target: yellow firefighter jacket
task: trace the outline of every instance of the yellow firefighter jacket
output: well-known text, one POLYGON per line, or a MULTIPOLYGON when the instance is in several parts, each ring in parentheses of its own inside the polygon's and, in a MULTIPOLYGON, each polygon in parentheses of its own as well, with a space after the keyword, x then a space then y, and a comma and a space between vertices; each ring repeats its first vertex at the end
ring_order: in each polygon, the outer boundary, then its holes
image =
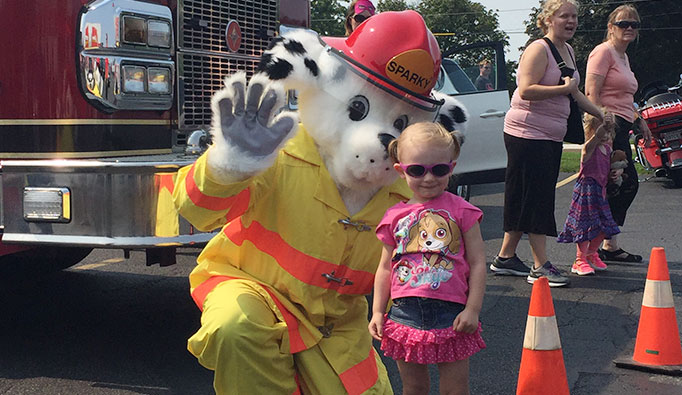
POLYGON ((372 381, 367 375, 376 374, 376 367, 368 369, 368 364, 375 364, 371 341, 367 328, 367 303, 364 295, 371 293, 375 269, 379 262, 381 246, 373 231, 388 207, 402 200, 407 200, 412 193, 402 179, 382 188, 360 212, 350 216, 331 177, 322 161, 314 142, 301 126, 299 132, 282 150, 273 166, 255 177, 229 185, 221 185, 211 180, 206 164, 206 154, 194 164, 180 170, 173 196, 181 214, 199 229, 206 231, 222 226, 221 230, 207 245, 198 258, 198 265, 190 275, 191 293, 201 309, 205 297, 219 282, 233 278, 250 279, 263 286, 275 301, 288 328, 288 352, 293 353, 318 345, 350 393, 357 381, 372 381))

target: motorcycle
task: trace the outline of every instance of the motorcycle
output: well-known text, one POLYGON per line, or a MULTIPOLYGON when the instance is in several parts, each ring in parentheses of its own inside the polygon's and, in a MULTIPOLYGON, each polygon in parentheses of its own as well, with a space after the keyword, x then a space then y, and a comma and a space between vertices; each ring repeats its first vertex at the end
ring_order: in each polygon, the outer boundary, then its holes
POLYGON ((676 187, 682 187, 682 73, 676 86, 670 87, 661 81, 656 81, 646 85, 640 91, 639 107, 641 116, 646 122, 652 134, 652 142, 647 146, 641 133, 637 129, 633 130, 636 153, 636 161, 649 171, 653 172, 656 177, 666 177, 672 180, 676 187))

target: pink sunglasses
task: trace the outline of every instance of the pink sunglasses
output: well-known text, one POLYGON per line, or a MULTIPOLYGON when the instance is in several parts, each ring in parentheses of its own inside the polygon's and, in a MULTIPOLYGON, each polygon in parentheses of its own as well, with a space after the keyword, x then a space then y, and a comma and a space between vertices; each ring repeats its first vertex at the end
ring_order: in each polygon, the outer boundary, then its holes
POLYGON ((434 176, 438 177, 442 177, 450 173, 455 165, 455 161, 447 163, 442 163, 430 165, 414 164, 405 165, 401 163, 398 164, 404 172, 408 175, 412 177, 419 178, 423 177, 427 172, 431 172, 434 176))

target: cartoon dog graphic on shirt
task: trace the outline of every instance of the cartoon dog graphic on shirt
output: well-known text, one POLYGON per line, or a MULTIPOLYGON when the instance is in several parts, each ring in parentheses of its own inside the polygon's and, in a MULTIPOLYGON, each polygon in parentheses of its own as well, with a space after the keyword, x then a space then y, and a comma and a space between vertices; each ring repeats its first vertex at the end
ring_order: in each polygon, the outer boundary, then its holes
POLYGON ((457 254, 460 248, 461 231, 455 222, 432 211, 427 211, 421 214, 418 222, 410 228, 409 237, 409 241, 406 247, 406 251, 418 251, 424 253, 430 252, 433 254, 424 254, 424 263, 431 267, 440 267, 450 271, 453 267, 453 263, 444 257, 447 252, 457 254))

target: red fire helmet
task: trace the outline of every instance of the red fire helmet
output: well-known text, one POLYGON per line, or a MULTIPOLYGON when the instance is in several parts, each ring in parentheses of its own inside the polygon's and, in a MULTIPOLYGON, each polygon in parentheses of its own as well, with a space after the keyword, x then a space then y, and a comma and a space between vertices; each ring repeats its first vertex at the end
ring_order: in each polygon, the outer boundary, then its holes
POLYGON ((354 66, 378 85, 387 88, 401 95, 415 96, 422 101, 428 97, 437 80, 441 62, 441 53, 435 37, 429 30, 420 14, 411 10, 397 12, 382 12, 371 17, 362 23, 347 37, 321 37, 327 44, 338 51, 334 52, 354 66))

